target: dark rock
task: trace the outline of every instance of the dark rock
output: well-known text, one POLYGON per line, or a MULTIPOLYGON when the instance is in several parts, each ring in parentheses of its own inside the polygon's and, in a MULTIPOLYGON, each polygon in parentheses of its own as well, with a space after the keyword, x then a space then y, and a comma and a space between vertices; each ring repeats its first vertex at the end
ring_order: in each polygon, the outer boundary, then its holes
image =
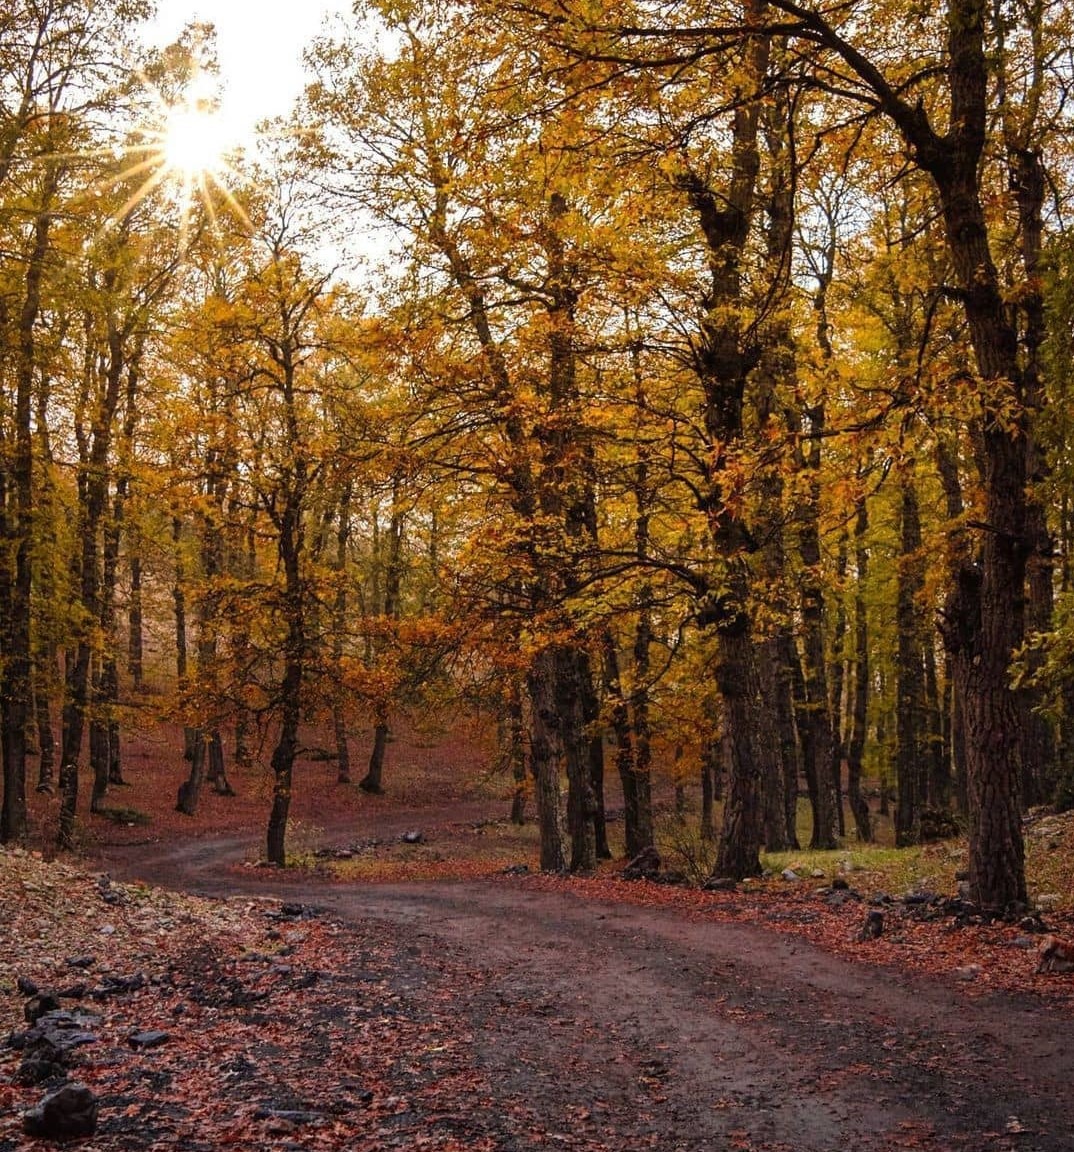
POLYGON ((941 809, 931 808, 923 808, 920 815, 920 838, 923 843, 956 838, 961 834, 961 830, 955 818, 948 812, 941 809))
POLYGON ((884 926, 884 914, 880 911, 875 909, 868 912, 858 935, 860 941, 879 938, 883 934, 884 926))
POLYGON ((67 957, 65 963, 70 967, 82 969, 87 969, 95 964, 96 960, 95 956, 86 955, 81 956, 75 956, 67 957))
POLYGON ((628 863, 621 873, 622 878, 626 880, 654 879, 659 873, 662 861, 659 853, 655 847, 650 846, 644 849, 628 863))
POLYGON ((107 975, 101 978, 101 983, 90 991, 89 995, 96 1000, 100 1000, 142 989, 146 984, 146 977, 141 971, 128 976, 115 976, 107 975))
POLYGON ((403 834, 400 838, 403 843, 414 845, 424 843, 425 839, 423 833, 416 830, 412 830, 403 834))
POLYGON ((685 874, 679 871, 673 870, 670 870, 653 876, 652 880, 656 883, 672 886, 681 886, 689 884, 689 880, 685 874))
POLYGON ((925 891, 906 893, 902 899, 902 903, 908 907, 915 907, 928 905, 940 899, 936 893, 925 891))
POLYGON ((1035 913, 1020 920, 1019 925, 1022 931, 1030 933, 1041 934, 1047 934, 1051 930, 1043 920, 1039 913, 1035 913))
POLYGON ((44 1016, 60 1010, 59 1000, 53 994, 45 992, 33 995, 24 1005, 24 1017, 27 1022, 32 1024, 44 1016))
POLYGON ((62 999, 71 999, 80 1000, 86 996, 88 989, 87 983, 80 982, 75 984, 71 985, 57 991, 56 995, 62 999))
POLYGON ((704 891, 737 891, 738 887, 738 881, 731 877, 714 877, 710 876, 701 886, 704 891))
POLYGON ((519 876, 529 874, 529 866, 525 864, 514 864, 509 865, 502 869, 502 874, 507 875, 514 875, 519 876))
POLYGON ((832 890, 839 891, 848 891, 850 887, 849 883, 844 877, 836 876, 832 881, 830 886, 832 890))
POLYGON ((58 1078, 66 1078, 66 1067, 61 1061, 48 1059, 42 1056, 28 1054, 23 1059, 14 1076, 14 1082, 19 1085, 26 1086, 34 1086, 58 1078))
POLYGON ((319 973, 315 971, 309 971, 296 977, 292 983, 292 987, 299 990, 311 988, 317 983, 320 977, 319 973))
POLYGON ((82 1084, 68 1083, 48 1095, 35 1107, 23 1114, 23 1128, 25 1133, 33 1138, 60 1141, 76 1140, 92 1136, 96 1132, 98 1107, 97 1099, 91 1090, 82 1084))
POLYGON ((894 898, 887 894, 876 894, 869 898, 870 905, 876 907, 885 907, 894 904, 894 898))
POLYGON ((40 987, 32 980, 23 976, 19 976, 16 981, 16 987, 21 994, 27 997, 35 997, 39 995, 41 991, 40 987))
POLYGON ((269 911, 266 915, 269 919, 280 920, 314 919, 321 915, 321 911, 314 907, 294 902, 289 902, 281 905, 279 911, 269 911))
POLYGON ((159 1047, 169 1042, 172 1038, 169 1033, 158 1030, 149 1030, 135 1033, 129 1036, 127 1042, 130 1047, 137 1050, 147 1050, 159 1047))
POLYGON ((26 1041, 25 1048, 47 1047, 64 1054, 75 1048, 96 1042, 99 1037, 88 1029, 99 1022, 99 1017, 77 1012, 63 1010, 51 1013, 39 1019, 25 1034, 26 1041))

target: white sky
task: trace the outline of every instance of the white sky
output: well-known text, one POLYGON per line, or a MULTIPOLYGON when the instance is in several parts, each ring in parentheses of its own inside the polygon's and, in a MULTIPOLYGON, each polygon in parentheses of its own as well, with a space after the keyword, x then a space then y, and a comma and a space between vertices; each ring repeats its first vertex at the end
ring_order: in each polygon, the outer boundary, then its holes
POLYGON ((185 24, 193 20, 215 24, 220 71, 224 87, 222 112, 228 123, 244 133, 263 118, 287 112, 304 85, 301 58, 303 49, 322 28, 324 16, 349 12, 352 0, 249 0, 158 0, 158 16, 145 28, 145 41, 160 47, 174 40, 185 24))

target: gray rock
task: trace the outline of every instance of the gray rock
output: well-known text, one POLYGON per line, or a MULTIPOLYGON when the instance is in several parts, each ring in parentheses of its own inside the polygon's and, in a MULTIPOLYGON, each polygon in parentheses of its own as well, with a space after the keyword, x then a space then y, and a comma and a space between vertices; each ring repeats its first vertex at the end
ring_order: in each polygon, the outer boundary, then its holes
POLYGON ((171 1035, 167 1032, 156 1030, 136 1032, 129 1036, 127 1041, 130 1047, 137 1050, 146 1050, 155 1048, 167 1043, 171 1040, 171 1035))
POLYGON ((799 874, 794 871, 793 869, 788 867, 781 872, 781 878, 786 881, 795 881, 800 879, 799 874))

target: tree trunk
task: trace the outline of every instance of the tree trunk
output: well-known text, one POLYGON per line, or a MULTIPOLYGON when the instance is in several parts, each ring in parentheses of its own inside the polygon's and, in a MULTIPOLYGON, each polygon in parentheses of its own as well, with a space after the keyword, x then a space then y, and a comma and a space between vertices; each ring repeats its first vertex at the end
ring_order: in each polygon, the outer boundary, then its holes
POLYGON ((869 555, 867 538, 868 514, 865 496, 858 496, 855 529, 855 564, 856 568, 855 615, 855 660, 853 705, 847 755, 848 776, 847 781, 848 800, 860 840, 868 844, 874 839, 868 803, 862 791, 863 757, 868 722, 868 701, 870 693, 869 636, 865 594, 865 586, 868 575, 869 555))
POLYGON ((145 687, 144 676, 144 638, 142 583, 143 575, 141 557, 135 554, 128 557, 130 586, 128 612, 128 672, 131 678, 131 687, 134 693, 142 693, 145 687))
POLYGON ((527 675, 531 717, 531 770, 534 777, 540 841, 540 866, 542 871, 562 872, 565 868, 561 822, 558 740, 559 726, 556 713, 554 653, 546 648, 537 654, 527 675))
POLYGON ((918 599, 925 583, 920 521, 916 490, 912 476, 903 476, 900 494, 901 551, 898 569, 897 609, 896 726, 896 762, 898 797, 896 811, 896 845, 902 847, 916 844, 920 841, 922 795, 926 769, 924 668, 918 599))

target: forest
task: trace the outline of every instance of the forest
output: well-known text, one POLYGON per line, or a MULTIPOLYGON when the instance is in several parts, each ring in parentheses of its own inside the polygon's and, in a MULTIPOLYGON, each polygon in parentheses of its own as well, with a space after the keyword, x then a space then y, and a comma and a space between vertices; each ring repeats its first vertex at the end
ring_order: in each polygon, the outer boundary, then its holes
POLYGON ((1069 232, 1074 12, 1059 0, 596 2, 589 0, 368 0, 306 49, 308 84, 292 115, 225 149, 213 137, 217 75, 211 26, 194 24, 163 50, 142 43, 143 0, 16 0, 0 14, 0 730, 3 760, 2 842, 23 841, 32 790, 57 796, 55 843, 70 848, 88 794, 91 812, 124 780, 123 737, 155 716, 184 726, 189 766, 177 803, 194 816, 204 789, 230 790, 229 772, 263 756, 273 783, 264 854, 283 865, 296 760, 307 725, 331 733, 339 783, 379 793, 393 726, 408 715, 476 713, 496 728, 518 822, 535 815, 543 871, 590 872, 608 852, 604 775, 618 777, 627 857, 653 844, 654 780, 701 781, 700 835, 716 844, 714 878, 757 875, 761 853, 799 845, 798 791, 808 796, 810 845, 872 840, 875 804, 892 813, 898 846, 964 829, 971 900, 997 917, 1027 906, 1022 816, 1031 805, 1074 805, 1074 644, 1069 393, 1074 377, 1074 249, 1069 232), (368 764, 351 763, 357 730, 374 733, 368 764))

